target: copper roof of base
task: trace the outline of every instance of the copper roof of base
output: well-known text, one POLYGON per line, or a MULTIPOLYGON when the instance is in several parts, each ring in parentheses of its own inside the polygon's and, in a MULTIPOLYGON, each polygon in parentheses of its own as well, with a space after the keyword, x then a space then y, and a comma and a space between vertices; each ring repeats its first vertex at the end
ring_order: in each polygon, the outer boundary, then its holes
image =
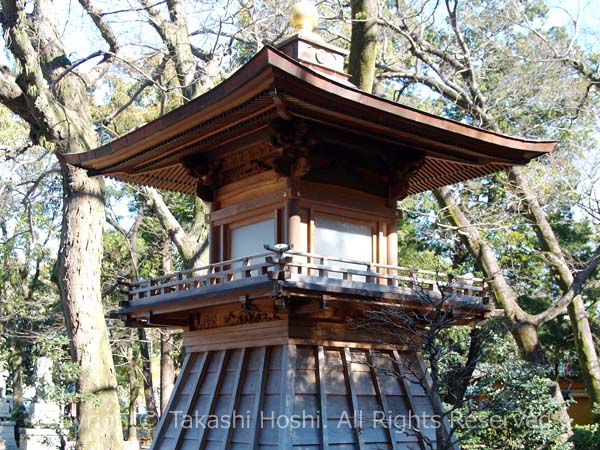
POLYGON ((424 164, 410 180, 409 194, 415 193, 492 173, 515 164, 522 164, 553 149, 555 142, 529 140, 502 135, 439 117, 369 94, 336 81, 303 65, 268 45, 228 79, 210 91, 192 101, 108 144, 88 152, 64 155, 66 162, 87 169, 91 175, 108 175, 125 181, 192 194, 196 192, 197 179, 185 166, 185 161, 195 157, 202 161, 228 152, 229 144, 235 141, 237 146, 268 139, 268 128, 274 120, 301 119, 346 140, 351 145, 355 140, 383 145, 392 157, 405 158, 412 153, 424 155, 424 164))

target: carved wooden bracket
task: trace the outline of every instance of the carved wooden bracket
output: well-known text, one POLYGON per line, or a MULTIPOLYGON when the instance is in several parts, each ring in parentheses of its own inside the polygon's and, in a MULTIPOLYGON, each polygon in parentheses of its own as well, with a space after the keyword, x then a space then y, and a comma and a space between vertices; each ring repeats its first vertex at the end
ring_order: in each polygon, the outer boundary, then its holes
POLYGON ((215 191, 222 183, 222 177, 220 170, 221 162, 217 161, 208 163, 200 163, 197 161, 184 162, 184 165, 190 174, 197 179, 196 194, 199 198, 206 202, 212 202, 215 198, 215 191))
POLYGON ((422 153, 418 153, 410 157, 394 162, 394 166, 390 172, 388 186, 388 195, 391 201, 403 200, 407 195, 410 187, 410 180, 423 166, 425 162, 425 155, 422 153))
POLYGON ((289 121, 281 120, 274 121, 271 125, 274 131, 271 140, 273 146, 282 148, 282 153, 273 159, 273 168, 277 174, 287 177, 301 177, 307 174, 310 170, 309 157, 309 151, 315 144, 315 140, 310 134, 309 129, 304 120, 298 119, 289 121))

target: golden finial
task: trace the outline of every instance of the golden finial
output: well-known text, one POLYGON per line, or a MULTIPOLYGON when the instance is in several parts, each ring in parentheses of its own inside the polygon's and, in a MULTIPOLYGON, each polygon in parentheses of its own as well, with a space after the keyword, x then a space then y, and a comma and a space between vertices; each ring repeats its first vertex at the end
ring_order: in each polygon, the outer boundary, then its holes
POLYGON ((292 7, 290 15, 290 24, 299 32, 311 33, 316 28, 318 21, 318 11, 316 6, 309 0, 301 0, 292 7))

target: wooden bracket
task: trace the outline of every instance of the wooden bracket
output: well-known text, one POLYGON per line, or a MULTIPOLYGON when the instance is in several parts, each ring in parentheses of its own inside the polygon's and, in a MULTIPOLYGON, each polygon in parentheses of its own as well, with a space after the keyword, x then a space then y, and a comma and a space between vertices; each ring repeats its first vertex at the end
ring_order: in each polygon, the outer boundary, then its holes
POLYGON ((196 194, 199 198, 206 202, 212 202, 215 198, 215 191, 222 183, 222 175, 220 169, 220 161, 205 163, 194 160, 183 161, 183 165, 191 176, 197 179, 196 194))
POLYGON ((276 309, 281 310, 287 310, 288 308, 289 297, 283 295, 279 295, 275 297, 275 301, 274 305, 276 309))
POLYGON ((394 166, 391 170, 389 175, 388 190, 388 194, 390 201, 395 202, 404 199, 407 195, 410 188, 410 180, 423 166, 425 162, 425 155, 419 152, 413 156, 394 163, 394 166))
POLYGON ((305 175, 310 171, 309 156, 310 149, 315 145, 315 140, 311 137, 306 123, 302 120, 277 120, 271 123, 274 132, 271 138, 272 146, 282 148, 282 153, 273 159, 273 168, 278 175, 286 177, 301 177, 305 175))
POLYGON ((329 300, 324 297, 323 296, 320 300, 320 310, 323 311, 327 310, 329 308, 328 301, 329 300))
POLYGON ((239 299, 243 311, 251 311, 252 309, 251 301, 250 300, 248 296, 240 296, 239 299))

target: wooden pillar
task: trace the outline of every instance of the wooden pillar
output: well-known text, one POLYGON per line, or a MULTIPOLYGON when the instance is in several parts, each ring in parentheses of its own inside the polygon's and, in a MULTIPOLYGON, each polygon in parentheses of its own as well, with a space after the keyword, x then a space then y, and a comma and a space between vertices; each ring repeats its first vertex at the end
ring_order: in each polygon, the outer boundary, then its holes
POLYGON ((302 247, 302 220, 300 208, 300 203, 298 199, 293 199, 288 201, 287 209, 288 211, 288 224, 287 228, 288 232, 287 241, 288 243, 293 245, 295 250, 304 250, 302 247))
POLYGON ((208 206, 209 206, 208 221, 208 231, 209 253, 209 264, 212 264, 218 262, 220 257, 219 252, 220 231, 221 227, 215 227, 212 221, 212 213, 216 210, 215 206, 215 202, 211 202, 208 206))
POLYGON ((387 264, 397 266, 398 264, 398 241, 397 228, 398 224, 396 220, 387 224, 387 264))

